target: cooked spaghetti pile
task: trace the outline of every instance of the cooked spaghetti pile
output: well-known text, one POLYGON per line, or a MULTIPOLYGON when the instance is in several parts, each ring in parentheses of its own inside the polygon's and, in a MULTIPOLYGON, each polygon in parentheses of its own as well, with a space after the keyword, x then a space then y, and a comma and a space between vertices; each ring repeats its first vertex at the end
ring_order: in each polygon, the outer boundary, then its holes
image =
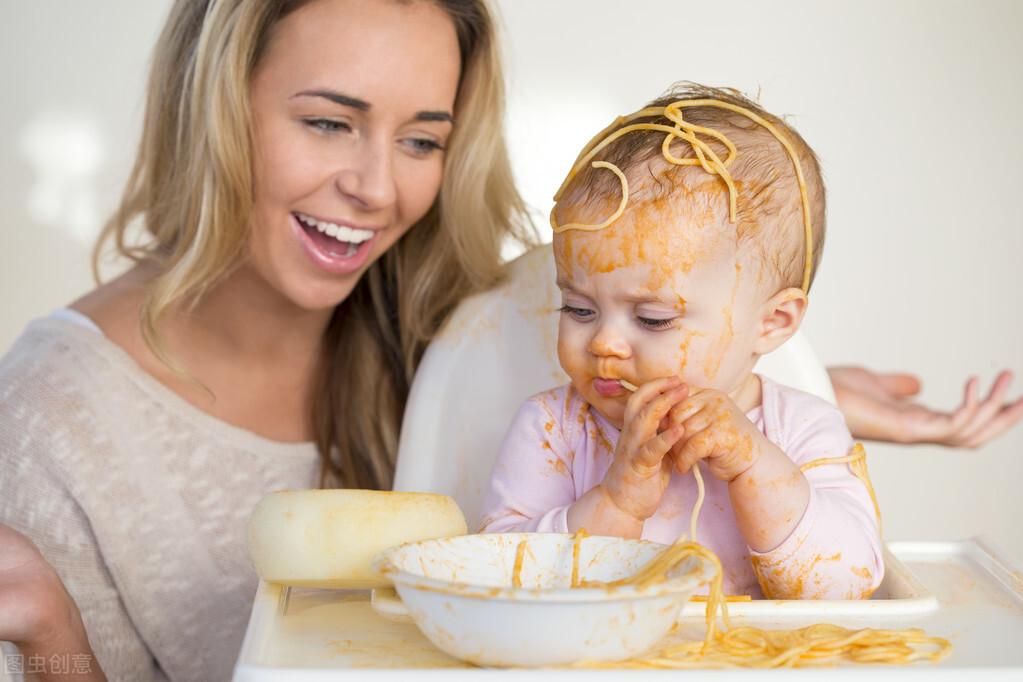
MULTIPOLYGON (((944 638, 929 636, 918 628, 896 630, 868 629, 851 630, 834 624, 817 624, 794 630, 765 630, 754 627, 731 627, 726 603, 734 598, 724 596, 723 570, 719 559, 712 551, 696 542, 683 540, 666 548, 634 575, 605 585, 610 586, 635 585, 641 589, 666 580, 672 570, 692 556, 704 557, 714 567, 714 574, 710 581, 705 612, 706 634, 703 641, 687 641, 668 646, 653 654, 620 662, 604 663, 583 662, 581 666, 608 668, 697 668, 718 667, 769 668, 831 665, 841 662, 880 664, 906 664, 921 660, 938 662, 951 652, 951 643, 944 638), (718 626, 719 614, 723 627, 718 626)), ((848 457, 815 460, 803 466, 804 470, 825 464, 847 463, 868 487, 876 509, 877 505, 866 471, 864 450, 858 443, 848 457)), ((704 489, 702 477, 698 465, 692 469, 698 485, 698 496, 691 519, 691 529, 695 529, 704 489)), ((579 550, 573 546, 573 563, 578 562, 579 550)), ((580 586, 595 587, 598 583, 582 581, 580 586)), ((584 535, 577 534, 573 544, 578 544, 584 535)), ((578 575, 578 567, 573 565, 573 576, 578 575)))

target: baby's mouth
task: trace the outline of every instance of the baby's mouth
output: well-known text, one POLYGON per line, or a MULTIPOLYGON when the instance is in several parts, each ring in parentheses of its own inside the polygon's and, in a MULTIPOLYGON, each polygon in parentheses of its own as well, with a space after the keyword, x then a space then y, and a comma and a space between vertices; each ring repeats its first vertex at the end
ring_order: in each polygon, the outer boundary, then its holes
POLYGON ((627 389, 623 384, 622 380, 613 378, 597 377, 593 379, 593 386, 597 393, 604 397, 617 397, 628 393, 627 389))

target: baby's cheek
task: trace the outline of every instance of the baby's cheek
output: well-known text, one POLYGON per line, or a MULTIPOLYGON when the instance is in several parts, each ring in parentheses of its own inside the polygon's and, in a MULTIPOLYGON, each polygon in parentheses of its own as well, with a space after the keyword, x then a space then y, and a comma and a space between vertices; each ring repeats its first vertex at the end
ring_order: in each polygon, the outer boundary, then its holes
POLYGON ((564 371, 574 382, 587 373, 586 367, 584 341, 570 330, 566 330, 564 324, 559 331, 557 349, 559 363, 564 371))
POLYGON ((690 367, 691 346, 697 337, 696 333, 687 331, 672 333, 662 332, 661 337, 654 343, 649 344, 647 349, 643 356, 639 370, 642 377, 648 381, 659 377, 674 376, 680 377, 687 383, 692 383, 692 374, 690 367))

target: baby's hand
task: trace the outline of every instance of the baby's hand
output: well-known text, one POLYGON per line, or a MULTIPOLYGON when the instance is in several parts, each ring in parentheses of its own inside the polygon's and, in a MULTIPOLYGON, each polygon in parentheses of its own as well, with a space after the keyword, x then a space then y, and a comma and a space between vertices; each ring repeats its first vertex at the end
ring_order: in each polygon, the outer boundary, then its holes
POLYGON ((671 459, 665 457, 686 430, 680 423, 670 427, 665 419, 671 410, 688 397, 688 388, 676 377, 667 377, 646 383, 633 393, 626 405, 623 428, 616 447, 612 464, 604 478, 602 485, 611 501, 620 511, 640 522, 655 514, 671 475, 671 459))
POLYGON ((727 394, 711 389, 704 389, 699 391, 671 410, 668 419, 671 424, 684 426, 684 433, 671 450, 677 471, 685 475, 700 459, 706 459, 711 473, 720 480, 730 482, 753 466, 762 452, 764 436, 727 394))

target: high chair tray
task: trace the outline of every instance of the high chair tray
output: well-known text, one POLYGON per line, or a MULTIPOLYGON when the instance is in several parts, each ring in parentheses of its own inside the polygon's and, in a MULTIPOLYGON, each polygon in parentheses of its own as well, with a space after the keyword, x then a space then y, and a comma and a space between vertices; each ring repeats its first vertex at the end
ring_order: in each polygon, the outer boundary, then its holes
MULTIPOLYGON (((985 679, 1023 679, 1023 572, 1010 566, 985 540, 976 538, 960 542, 900 542, 888 544, 885 581, 870 601, 851 602, 767 600, 730 604, 733 623, 792 628, 817 622, 831 622, 851 628, 923 628, 930 634, 948 638, 954 646, 951 656, 939 664, 920 663, 910 666, 871 666, 869 675, 898 679, 914 675, 960 680, 964 674, 985 679)), ((458 675, 458 679, 531 674, 528 670, 510 671, 475 668, 450 657, 435 648, 412 624, 387 621, 370 608, 370 591, 314 590, 260 583, 235 671, 234 682, 313 682, 356 678, 400 679, 458 675)), ((863 675, 864 665, 804 671, 807 679, 863 675)), ((702 621, 703 604, 690 603, 683 612, 683 632, 692 633, 702 621)), ((792 675, 786 671, 715 671, 715 677, 740 674, 765 676, 792 675)), ((602 677, 630 678, 642 672, 621 670, 598 671, 602 677)), ((580 671, 547 669, 543 674, 572 675, 580 671)))

